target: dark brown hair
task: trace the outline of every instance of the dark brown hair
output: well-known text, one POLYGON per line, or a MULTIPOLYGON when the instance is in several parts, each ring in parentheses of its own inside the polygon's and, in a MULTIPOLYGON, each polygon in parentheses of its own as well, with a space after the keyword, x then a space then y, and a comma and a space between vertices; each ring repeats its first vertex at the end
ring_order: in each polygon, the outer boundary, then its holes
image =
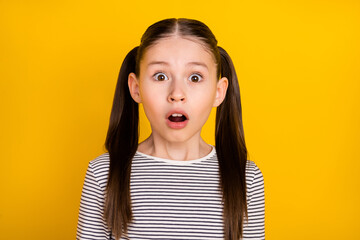
POLYGON ((139 121, 138 104, 132 99, 128 87, 128 75, 133 72, 138 76, 140 72, 139 65, 146 50, 162 38, 174 35, 196 38, 213 54, 217 67, 217 77, 227 77, 229 81, 226 97, 221 105, 217 108, 215 137, 220 176, 220 185, 222 190, 224 206, 223 215, 225 240, 241 239, 243 230, 243 224, 247 216, 246 185, 245 172, 247 156, 247 151, 244 138, 239 86, 237 76, 231 59, 225 50, 217 45, 217 40, 209 28, 200 21, 182 18, 177 19, 172 18, 160 21, 150 26, 142 36, 140 45, 129 52, 123 61, 118 78, 105 146, 110 156, 110 166, 106 191, 104 218, 116 239, 120 238, 122 234, 127 232, 128 225, 132 220, 130 185, 131 161, 137 150, 139 137, 139 121))

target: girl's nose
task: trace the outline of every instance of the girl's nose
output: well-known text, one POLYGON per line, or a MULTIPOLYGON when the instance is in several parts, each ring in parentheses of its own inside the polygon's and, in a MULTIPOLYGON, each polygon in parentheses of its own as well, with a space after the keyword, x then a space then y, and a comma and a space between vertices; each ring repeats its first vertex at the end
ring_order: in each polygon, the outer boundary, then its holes
POLYGON ((185 98, 184 94, 180 93, 171 93, 168 98, 169 102, 184 102, 185 100, 185 98))
POLYGON ((184 102, 186 101, 185 94, 183 90, 180 85, 182 84, 180 84, 174 83, 168 97, 168 101, 171 102, 184 102))

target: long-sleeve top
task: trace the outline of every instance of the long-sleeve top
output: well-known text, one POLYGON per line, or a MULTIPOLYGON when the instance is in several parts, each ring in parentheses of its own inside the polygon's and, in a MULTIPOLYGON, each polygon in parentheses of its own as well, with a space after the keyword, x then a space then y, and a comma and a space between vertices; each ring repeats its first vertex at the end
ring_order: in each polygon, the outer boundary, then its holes
MULTIPOLYGON (((133 221, 129 224, 128 231, 121 239, 204 239, 224 239, 223 220, 223 208, 222 195, 219 183, 219 167, 215 147, 207 156, 198 159, 183 161, 164 159, 137 152, 132 161, 130 181, 130 190, 133 221)), ((85 178, 81 196, 76 239, 114 239, 103 217, 105 193, 110 161, 108 153, 104 153, 89 163, 85 178)), ((262 173, 253 161, 248 160, 246 166, 247 201, 248 221, 244 221, 243 230, 243 239, 265 239, 265 213, 264 182, 262 173)))

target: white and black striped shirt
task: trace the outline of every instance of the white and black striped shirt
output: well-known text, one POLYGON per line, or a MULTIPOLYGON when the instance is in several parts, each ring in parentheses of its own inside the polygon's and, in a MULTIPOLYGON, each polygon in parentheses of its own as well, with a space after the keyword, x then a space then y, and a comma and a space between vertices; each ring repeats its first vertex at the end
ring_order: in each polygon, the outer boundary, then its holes
MULTIPOLYGON (((133 222, 129 225, 128 234, 121 239, 224 239, 222 211, 223 213, 222 196, 219 186, 218 162, 214 146, 212 152, 200 159, 184 161, 171 160, 159 158, 136 152, 132 162, 130 187, 133 216, 133 222)), ((82 191, 77 230, 77 239, 108 239, 111 233, 103 217, 104 201, 109 165, 109 153, 104 153, 89 163, 82 191)), ((264 218, 265 211, 263 175, 254 162, 247 160, 246 176, 247 192, 248 222, 244 223, 243 239, 265 239, 264 218)))

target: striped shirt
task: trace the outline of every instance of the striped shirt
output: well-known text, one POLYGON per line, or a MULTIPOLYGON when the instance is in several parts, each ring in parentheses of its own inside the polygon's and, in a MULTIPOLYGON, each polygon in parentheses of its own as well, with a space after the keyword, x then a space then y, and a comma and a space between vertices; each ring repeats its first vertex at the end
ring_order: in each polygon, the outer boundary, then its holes
MULTIPOLYGON (((128 233, 120 239, 224 239, 223 222, 222 214, 223 210, 222 197, 219 185, 219 175, 218 162, 214 146, 212 151, 206 156, 200 159, 183 161, 171 160, 154 157, 137 151, 132 162, 130 185, 133 217, 133 221, 129 224, 128 233)), ((103 217, 104 200, 110 160, 107 152, 90 161, 86 174, 81 197, 77 231, 77 239, 108 239, 111 234, 103 217)), ((265 211, 263 175, 254 162, 248 160, 246 170, 248 222, 244 222, 243 239, 265 239, 264 217, 265 211)))

